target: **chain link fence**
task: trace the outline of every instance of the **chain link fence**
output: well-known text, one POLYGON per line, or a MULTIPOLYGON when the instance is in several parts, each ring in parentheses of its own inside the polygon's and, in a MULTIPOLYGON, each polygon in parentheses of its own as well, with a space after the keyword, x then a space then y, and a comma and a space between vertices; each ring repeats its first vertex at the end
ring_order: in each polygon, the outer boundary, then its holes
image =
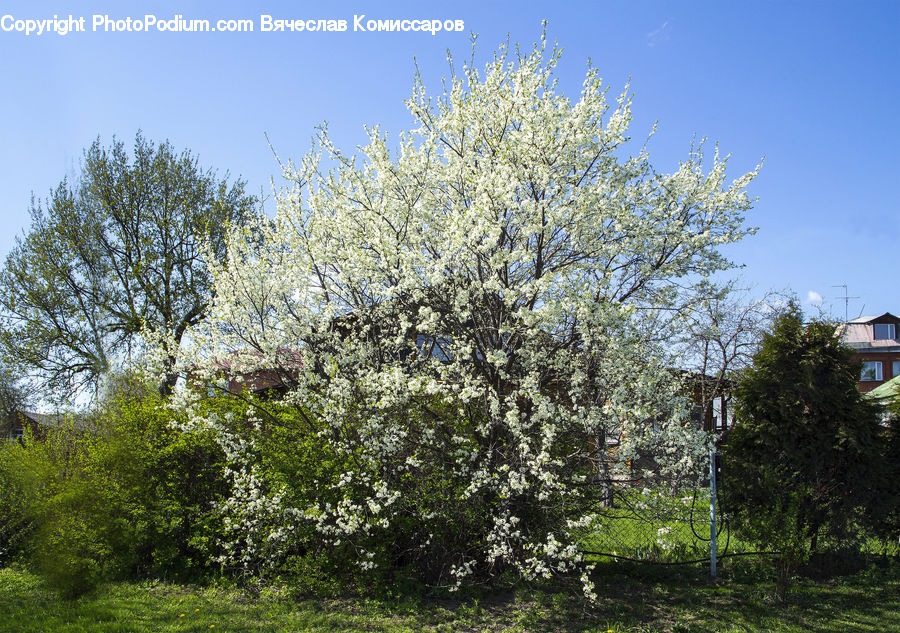
MULTIPOLYGON (((715 560, 749 556, 764 557, 777 556, 778 552, 744 541, 734 529, 735 517, 726 502, 726 488, 731 484, 717 455, 717 476, 713 495, 711 489, 708 463, 699 464, 694 472, 676 479, 662 476, 643 469, 641 478, 609 480, 596 483, 603 489, 603 502, 597 509, 598 521, 590 535, 583 540, 582 550, 587 560, 598 562, 624 561, 660 565, 710 565, 712 557, 711 539, 715 539, 715 560)), ((900 558, 900 543, 894 540, 873 537, 862 533, 834 535, 822 532, 809 563, 823 573, 841 573, 874 558, 900 558)))
MULTIPOLYGON (((710 560, 711 515, 708 466, 698 465, 697 471, 677 478, 669 478, 643 470, 641 478, 608 480, 598 483, 603 489, 603 502, 597 509, 598 521, 593 532, 582 544, 586 558, 597 560, 619 560, 663 564, 681 564, 698 563, 710 560)), ((732 546, 726 515, 718 510, 715 525, 718 549, 727 553, 732 546)), ((721 494, 718 498, 717 508, 721 510, 721 494)))

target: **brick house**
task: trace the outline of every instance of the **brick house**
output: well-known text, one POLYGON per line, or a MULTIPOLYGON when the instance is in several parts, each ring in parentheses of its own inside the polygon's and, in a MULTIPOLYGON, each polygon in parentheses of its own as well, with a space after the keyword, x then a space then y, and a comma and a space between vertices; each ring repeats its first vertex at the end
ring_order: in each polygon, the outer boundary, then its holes
POLYGON ((58 426, 62 420, 64 416, 56 414, 43 414, 34 412, 20 411, 13 414, 5 415, 3 420, 4 424, 0 425, 0 429, 8 429, 8 434, 6 439, 13 440, 22 439, 27 429, 37 438, 41 438, 45 437, 48 429, 58 426))
POLYGON ((879 316, 863 316, 849 321, 839 329, 845 344, 855 351, 853 359, 861 363, 861 369, 858 388, 861 393, 866 393, 900 375, 900 319, 889 312, 879 316))
MULTIPOLYGON (((192 369, 188 370, 186 380, 188 387, 196 391, 205 392, 210 396, 216 396, 224 393, 237 394, 248 392, 257 395, 283 395, 294 381, 303 364, 303 357, 301 352, 282 349, 276 353, 277 366, 265 369, 245 370, 236 370, 235 366, 241 357, 237 351, 217 361, 219 376, 224 381, 214 385, 206 383, 198 378, 192 369)), ((244 352, 254 362, 263 356, 257 352, 244 352)))

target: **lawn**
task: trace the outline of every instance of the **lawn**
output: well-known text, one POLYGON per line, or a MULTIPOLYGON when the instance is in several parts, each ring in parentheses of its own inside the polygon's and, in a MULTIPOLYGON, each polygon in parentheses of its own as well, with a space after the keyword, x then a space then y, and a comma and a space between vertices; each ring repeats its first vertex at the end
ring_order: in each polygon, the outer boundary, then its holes
MULTIPOLYGON (((706 490, 690 488, 678 491, 659 487, 653 490, 617 495, 617 506, 601 508, 599 520, 593 531, 581 539, 581 545, 589 560, 604 562, 617 558, 662 563, 680 563, 708 558, 710 554, 709 502, 706 490)), ((860 545, 856 541, 832 542, 823 534, 820 543, 823 549, 840 550, 849 543, 853 547, 858 547, 863 555, 879 555, 900 556, 900 546, 895 538, 889 540, 868 536, 860 545)), ((717 548, 718 556, 741 555, 767 549, 740 539, 719 514, 717 548)), ((718 507, 721 513, 721 498, 718 507)))
MULTIPOLYGON (((600 518, 593 532, 582 539, 582 548, 591 560, 604 561, 611 560, 605 554, 628 559, 672 563, 709 558, 709 503, 706 490, 690 488, 674 490, 667 487, 657 487, 652 490, 645 488, 643 492, 617 494, 615 507, 603 507, 599 512, 600 518)), ((741 542, 720 521, 718 537, 718 553, 751 552, 757 550, 752 544, 741 542)))
POLYGON ((697 569, 665 570, 609 565, 598 578, 598 603, 590 606, 566 588, 519 589, 462 600, 345 598, 336 600, 311 599, 291 600, 283 590, 271 588, 255 593, 233 588, 192 587, 161 583, 114 583, 76 601, 63 601, 42 587, 40 580, 22 569, 0 569, 0 631, 22 633, 143 632, 224 632, 241 633, 325 631, 399 632, 404 631, 503 631, 684 632, 695 631, 858 632, 900 630, 900 565, 895 563, 827 581, 800 580, 785 603, 774 601, 772 584, 753 563, 745 561, 724 570, 724 578, 714 584, 703 579, 697 569))

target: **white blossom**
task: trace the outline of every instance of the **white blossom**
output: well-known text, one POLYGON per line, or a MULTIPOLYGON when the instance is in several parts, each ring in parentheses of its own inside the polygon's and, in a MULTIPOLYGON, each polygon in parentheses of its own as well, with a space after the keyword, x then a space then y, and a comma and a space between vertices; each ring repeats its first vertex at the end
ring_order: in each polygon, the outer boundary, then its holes
MULTIPOLYGON (((376 127, 356 159, 340 152, 322 131, 317 152, 287 167, 275 219, 232 231, 228 260, 211 264, 217 295, 208 316, 189 332, 190 347, 181 362, 196 378, 216 380, 226 357, 233 372, 291 369, 294 381, 284 400, 320 422, 319 442, 358 465, 325 486, 334 496, 304 508, 285 507, 283 490, 262 495, 251 448, 229 430, 234 425, 211 416, 202 420, 189 394, 178 404, 192 411, 191 422, 214 430, 234 467, 234 496, 225 504, 244 551, 287 540, 291 531, 275 528, 263 542, 256 526, 303 520, 334 544, 355 544, 364 570, 374 565, 366 539, 391 539, 395 518, 415 513, 424 526, 437 525, 467 503, 482 502, 491 528, 475 548, 458 552, 446 575, 454 587, 481 569, 510 565, 528 579, 581 568, 585 595, 597 597, 578 550, 577 535, 597 522, 591 508, 598 489, 592 482, 617 478, 649 454, 664 472, 683 473, 703 458, 707 440, 686 422, 686 405, 660 344, 698 294, 702 279, 730 265, 717 248, 745 236, 744 215, 752 203, 744 191, 755 171, 729 183, 718 149, 706 170, 702 148, 695 148, 671 175, 652 168, 646 148, 629 157, 626 152, 632 101, 626 90, 611 105, 597 70, 590 67, 577 102, 557 93, 553 74, 560 55, 543 41, 529 54, 511 55, 503 48, 482 73, 471 66, 449 79, 445 92, 434 100, 419 81, 406 104, 419 126, 393 143, 376 127), (438 474, 459 484, 459 496, 425 508, 413 505, 417 475, 438 474), (562 513, 550 529, 525 530, 516 503, 562 513), (285 367, 284 349, 302 355, 302 366, 285 367)), ((432 546, 432 530, 422 527, 422 548, 432 546)))

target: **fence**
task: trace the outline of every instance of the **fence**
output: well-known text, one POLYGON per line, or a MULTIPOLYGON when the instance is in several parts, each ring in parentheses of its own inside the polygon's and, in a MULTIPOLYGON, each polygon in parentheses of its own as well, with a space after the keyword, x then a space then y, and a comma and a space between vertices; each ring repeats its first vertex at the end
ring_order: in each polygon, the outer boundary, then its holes
MULTIPOLYGON (((695 473, 674 480, 657 475, 631 480, 614 480, 602 482, 604 502, 598 509, 598 523, 582 543, 582 550, 588 560, 601 561, 626 561, 657 565, 707 565, 714 576, 718 560, 735 557, 777 555, 776 551, 762 550, 741 539, 732 528, 733 512, 725 504, 724 488, 730 485, 727 475, 717 468, 717 477, 710 481, 708 464, 702 464, 695 473)), ((856 535, 838 538, 824 534, 820 540, 819 554, 834 557, 900 557, 900 543, 856 535)))
MULTIPOLYGON (((717 511, 715 521, 715 531, 711 530, 711 510, 708 468, 704 465, 701 470, 675 479, 644 473, 642 479, 625 480, 621 479, 603 482, 605 500, 598 510, 598 523, 590 536, 583 541, 583 549, 586 556, 596 560, 619 560, 670 565, 710 562, 710 538, 713 532, 720 553, 727 553, 732 545, 726 514, 717 511)), ((716 507, 721 510, 721 494, 716 507)))

